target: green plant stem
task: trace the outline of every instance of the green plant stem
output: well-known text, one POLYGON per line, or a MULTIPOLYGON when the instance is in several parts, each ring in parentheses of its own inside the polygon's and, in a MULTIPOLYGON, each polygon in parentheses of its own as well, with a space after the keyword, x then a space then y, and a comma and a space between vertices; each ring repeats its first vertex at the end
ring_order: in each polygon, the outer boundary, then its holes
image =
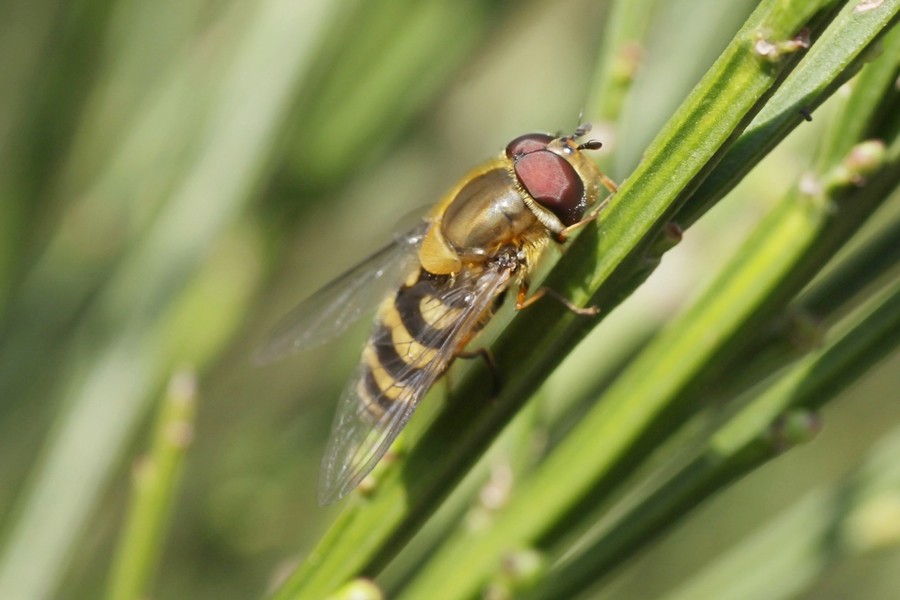
MULTIPOLYGON (((900 431, 895 429, 876 444, 857 468, 843 480, 815 491, 776 517, 763 529, 711 563, 686 583, 664 596, 665 600, 684 600, 712 596, 726 600, 750 600, 758 598, 785 599, 798 597, 818 578, 825 574, 829 566, 845 558, 880 549, 896 547, 900 542, 897 536, 897 499, 900 494, 900 472, 897 457, 900 452, 900 431)), ((896 346, 898 313, 894 312, 894 340, 883 340, 896 346)), ((815 385, 826 395, 830 395, 828 388, 815 385)), ((798 390, 813 390, 800 384, 798 390)), ((805 400, 816 402, 810 395, 805 400)))
POLYGON ((855 307, 855 300, 874 282, 887 278, 900 265, 900 214, 872 239, 866 241, 832 271, 814 282, 796 301, 792 302, 772 324, 764 329, 763 335, 744 349, 723 372, 729 374, 714 385, 720 398, 733 398, 750 388, 767 376, 786 366, 821 343, 822 334, 826 326, 836 321, 855 307))
POLYGON ((621 115, 641 62, 645 44, 645 37, 658 0, 612 1, 610 11, 605 24, 605 33, 593 78, 594 85, 588 94, 585 119, 595 127, 595 134, 605 145, 597 162, 606 167, 604 157, 610 154, 610 146, 614 146, 621 115))
MULTIPOLYGON (((862 12, 855 10, 858 3, 847 3, 832 25, 826 30, 797 67, 788 81, 778 89, 767 104, 756 116, 738 140, 678 213, 676 221, 686 229, 727 193, 779 143, 800 124, 823 102, 856 73, 877 51, 879 38, 889 33, 896 40, 896 26, 900 3, 889 1, 881 4, 877 10, 862 12)), ((841 138, 839 132, 832 136, 834 140, 859 140, 851 135, 860 121, 849 120, 842 126, 847 137, 841 138)), ((832 158, 841 159, 847 146, 836 145, 826 153, 832 158)), ((858 98, 859 104, 865 104, 870 100, 858 98)), ((879 94, 883 94, 883 88, 878 85, 879 94)))
MULTIPOLYGON (((814 15, 831 10, 836 2, 764 2, 647 152, 645 160, 623 186, 605 214, 602 237, 596 228, 588 227, 570 247, 550 283, 578 303, 587 303, 590 297, 606 311, 618 301, 641 268, 642 251, 690 188, 703 178, 720 153, 749 122, 796 59, 790 52, 769 62, 753 50, 761 35, 774 42, 789 42, 814 15)), ((372 495, 349 506, 305 563, 275 595, 279 598, 319 598, 359 573, 375 574, 427 517, 510 418, 588 329, 587 325, 571 328, 573 317, 548 301, 530 308, 527 321, 514 321, 495 346, 495 356, 502 373, 515 373, 498 397, 488 403, 481 381, 467 378, 453 396, 467 401, 450 402, 422 436, 423 424, 409 423, 412 451, 384 473, 372 495)), ((481 564, 460 585, 476 583, 490 565, 481 564)), ((423 588, 429 595, 434 588, 423 588)))
MULTIPOLYGON (((723 398, 734 397, 780 366, 785 366, 817 344, 819 323, 831 317, 862 287, 892 267, 897 244, 883 238, 893 233, 889 230, 868 249, 820 284, 816 283, 810 291, 820 302, 814 306, 801 299, 786 307, 781 316, 773 319, 770 325, 758 333, 758 339, 744 348, 721 372, 723 376, 712 385, 723 398), (885 245, 894 246, 893 252, 889 249, 881 250, 885 245)), ((863 141, 860 137, 865 131, 880 131, 882 139, 887 132, 883 124, 881 110, 884 99, 889 96, 900 64, 900 29, 896 28, 884 35, 882 56, 866 66, 852 84, 852 90, 845 98, 839 98, 837 109, 818 149, 816 158, 819 172, 823 173, 843 160, 855 142, 863 141)), ((852 25, 844 22, 854 14, 852 10, 838 18, 833 26, 842 30, 852 25)), ((807 60, 797 68, 801 75, 816 63, 807 60)), ((797 91, 792 78, 784 86, 797 91)), ((830 41, 830 28, 822 37, 822 41, 830 41)), ((836 61, 841 64, 850 64, 844 56, 836 61)), ((900 103, 894 101, 894 109, 900 111, 900 103)), ((850 47, 860 51, 856 43, 850 47)), ((835 52, 830 48, 832 62, 835 52)))
POLYGON ((639 66, 647 31, 658 0, 639 0, 633 2, 619 1, 611 2, 610 12, 605 24, 605 31, 596 70, 592 79, 594 85, 588 95, 588 119, 598 119, 602 122, 618 122, 627 97, 635 78, 639 66))
POLYGON ((180 478, 182 463, 193 436, 193 423, 196 411, 196 381, 193 372, 183 371, 173 377, 160 408, 149 454, 139 459, 134 468, 132 498, 126 522, 114 561, 107 592, 108 600, 131 600, 150 596, 149 584, 161 556, 164 533, 180 478))
MULTIPOLYGON (((862 73, 852 81, 852 91, 846 99, 840 97, 840 114, 835 116, 828 129, 829 141, 819 145, 819 156, 829 155, 829 161, 839 161, 843 156, 834 152, 846 151, 857 139, 850 136, 869 127, 875 137, 885 137, 888 128, 881 126, 883 120, 874 118, 879 109, 886 114, 893 114, 890 106, 886 111, 882 105, 891 88, 898 64, 892 57, 900 57, 900 27, 880 29, 886 22, 896 22, 896 14, 881 13, 863 30, 851 3, 835 19, 791 75, 777 91, 697 192, 675 218, 680 227, 692 224, 711 204, 698 205, 698 200, 711 193, 710 203, 724 196, 746 171, 759 160, 803 119, 797 107, 806 107, 811 111, 863 64, 862 73), (837 42, 851 30, 856 30, 861 38, 844 45, 837 42), (766 145, 749 142, 762 136, 766 132, 766 145)), ((723 380, 709 383, 718 398, 733 398, 776 368, 786 365, 818 343, 818 321, 827 317, 826 313, 793 303, 757 343, 750 346, 726 368, 722 369, 723 380)), ((872 248, 872 261, 862 256, 855 263, 862 267, 854 271, 851 265, 842 271, 845 278, 833 281, 824 300, 835 308, 839 300, 891 268, 893 252, 899 247, 894 240, 885 238, 883 252, 877 246, 872 248)), ((592 386, 588 378, 581 377, 582 387, 602 389, 606 385, 596 378, 592 386)), ((664 239, 658 245, 660 251, 665 251, 670 243, 664 239)), ((900 105, 894 102, 893 112, 900 112, 900 105)))
POLYGON ((897 242, 900 238, 900 214, 896 214, 888 224, 838 265, 820 281, 815 282, 811 288, 804 293, 798 302, 800 309, 818 319, 831 320, 846 313, 852 307, 854 298, 875 282, 896 271, 900 261, 900 246, 897 242))
POLYGON ((519 473, 525 472, 533 467, 534 449, 534 433, 539 421, 540 403, 534 402, 524 408, 509 425, 480 462, 475 465, 415 537, 378 577, 378 581, 388 596, 392 597, 422 564, 428 561, 435 550, 449 538, 464 530, 471 523, 477 523, 488 519, 498 503, 497 496, 508 491, 507 485, 519 473), (494 498, 485 504, 482 494, 489 487, 496 491, 488 493, 494 498))
POLYGON ((726 486, 782 453, 797 442, 784 435, 784 427, 778 423, 780 417, 791 412, 803 414, 817 410, 838 396, 846 387, 895 350, 900 342, 900 285, 895 285, 892 292, 862 319, 855 317, 853 324, 837 327, 844 332, 834 337, 824 349, 805 359, 713 435, 706 450, 645 500, 617 519, 617 524, 574 558, 555 570, 528 596, 529 600, 571 597, 582 591, 631 557, 638 550, 661 535, 688 512, 726 486))

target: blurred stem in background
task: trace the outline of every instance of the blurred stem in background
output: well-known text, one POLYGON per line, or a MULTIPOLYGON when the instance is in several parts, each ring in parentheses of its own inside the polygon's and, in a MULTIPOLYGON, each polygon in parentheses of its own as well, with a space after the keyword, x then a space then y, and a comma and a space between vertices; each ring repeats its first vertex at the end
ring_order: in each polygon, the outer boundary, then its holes
POLYGON ((194 421, 196 410, 196 375, 190 371, 182 370, 173 376, 159 409, 151 448, 147 454, 139 458, 134 467, 131 508, 122 535, 111 572, 107 597, 112 600, 149 597, 149 583, 162 555, 162 541, 165 534, 181 472, 184 455, 194 436, 194 421))
MULTIPOLYGON (((724 600, 749 600, 763 596, 775 600, 793 598, 806 592, 816 593, 814 585, 830 568, 864 554, 888 550, 900 543, 900 511, 897 506, 900 495, 900 474, 896 458, 900 450, 900 430, 895 430, 875 443, 856 469, 839 482, 816 490, 772 518, 765 526, 719 557, 691 579, 662 597, 666 600, 687 600, 712 594, 724 600), (779 586, 772 586, 771 581, 779 581, 779 586)), ((875 589, 889 590, 892 583, 885 586, 875 585, 875 589)))
MULTIPOLYGON (((294 83, 310 62, 317 32, 329 14, 323 4, 299 5, 275 0, 256 4, 252 10, 238 4, 222 12, 219 28, 238 28, 236 47, 222 47, 213 61, 200 61, 183 46, 168 58, 168 69, 146 92, 139 112, 105 165, 96 169, 96 178, 58 191, 69 201, 58 227, 18 292, 6 320, 2 364, 4 398, 26 397, 30 375, 41 371, 24 365, 56 354, 59 339, 71 340, 58 356, 64 363, 52 388, 59 396, 55 424, 27 486, 21 493, 14 525, 6 529, 0 561, 0 597, 41 598, 52 594, 107 480, 146 410, 148 400, 174 366, 184 360, 204 367, 228 338, 241 318, 258 271, 254 234, 231 240, 244 243, 237 263, 217 264, 215 253, 227 249, 226 233, 241 213, 267 161, 294 83), (220 285, 212 307, 219 319, 194 318, 190 331, 172 332, 168 327, 195 286, 217 269, 228 269, 227 278, 211 276, 220 285), (25 389, 5 387, 11 382, 26 384, 25 389), (179 158, 176 168, 166 169, 167 162, 179 158)), ((143 12, 122 4, 112 23, 136 31, 157 25, 142 21, 143 12)), ((109 122, 86 122, 78 140, 108 136, 109 122)), ((106 86, 138 86, 137 81, 111 79, 106 86)), ((139 44, 145 40, 139 35, 122 42, 139 44)), ((87 156, 76 152, 71 159, 82 163, 87 156)), ((125 71, 122 77, 140 76, 136 71, 125 71)))

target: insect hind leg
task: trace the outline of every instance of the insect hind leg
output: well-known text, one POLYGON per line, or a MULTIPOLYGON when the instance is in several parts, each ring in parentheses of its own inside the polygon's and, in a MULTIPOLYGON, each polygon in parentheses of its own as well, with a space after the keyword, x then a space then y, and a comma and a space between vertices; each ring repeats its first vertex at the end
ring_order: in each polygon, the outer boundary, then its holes
POLYGON ((545 286, 540 288, 531 296, 526 298, 529 287, 524 284, 519 287, 516 303, 515 310, 521 310, 530 306, 545 296, 554 298, 572 312, 581 316, 596 316, 600 311, 599 307, 595 306, 581 307, 577 306, 569 299, 554 289, 545 286))
POLYGON ((476 359, 481 358, 485 363, 491 375, 493 382, 493 390, 495 395, 499 393, 502 388, 502 378, 493 355, 489 348, 484 347, 473 350, 462 350, 456 353, 454 357, 465 359, 476 359))

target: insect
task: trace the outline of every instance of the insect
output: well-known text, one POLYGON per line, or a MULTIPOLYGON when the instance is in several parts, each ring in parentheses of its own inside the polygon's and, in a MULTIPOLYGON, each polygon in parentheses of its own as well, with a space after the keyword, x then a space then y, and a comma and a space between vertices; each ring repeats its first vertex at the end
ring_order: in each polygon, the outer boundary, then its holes
MULTIPOLYGON (((543 287, 528 298, 529 273, 551 240, 562 244, 571 231, 593 218, 594 212, 585 217, 588 208, 597 204, 602 186, 614 193, 615 186, 583 151, 600 148, 599 141, 578 142, 590 129, 582 125, 570 136, 530 133, 511 140, 501 155, 470 171, 430 212, 418 228, 401 237, 302 302, 278 324, 258 354, 259 362, 268 362, 297 350, 313 346, 341 332, 379 301, 372 330, 355 372, 341 396, 320 474, 318 496, 320 504, 330 504, 351 492, 379 461, 411 416, 420 400, 494 313, 508 287, 518 285, 516 308, 522 309, 550 291, 543 287), (391 293, 386 286, 399 283, 391 293)), ((574 311, 592 315, 590 309, 579 309, 558 295, 574 311)))

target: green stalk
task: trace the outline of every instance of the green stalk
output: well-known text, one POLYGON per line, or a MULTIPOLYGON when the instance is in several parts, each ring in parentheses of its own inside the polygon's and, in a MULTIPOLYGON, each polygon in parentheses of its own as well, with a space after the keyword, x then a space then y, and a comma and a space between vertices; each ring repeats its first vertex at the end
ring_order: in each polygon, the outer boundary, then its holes
MULTIPOLYGON (((896 264, 897 244, 891 238, 893 232, 889 228, 872 243, 866 244, 866 250, 840 267, 839 272, 825 280, 825 285, 815 284, 801 300, 786 307, 782 313, 757 334, 757 340, 747 346, 723 370, 715 385, 721 397, 733 397, 809 350, 819 342, 821 322, 831 316, 850 300, 853 294, 896 264)), ((900 29, 895 28, 885 36, 880 58, 867 65, 850 84, 852 91, 841 100, 816 155, 819 171, 823 173, 838 164, 847 154, 854 143, 860 141, 864 132, 881 130, 879 137, 885 136, 881 108, 892 87, 900 61, 900 29)), ((833 25, 842 30, 849 25, 844 22, 845 13, 833 25)), ((900 104, 894 99, 893 110, 900 110, 900 104)), ((791 78, 785 86, 796 90, 791 78)), ((830 28, 821 39, 830 39, 830 28)), ((809 67, 809 62, 799 67, 809 67)))
POLYGON ((160 406, 150 452, 138 460, 134 468, 132 496, 127 518, 114 561, 107 592, 108 600, 129 600, 150 597, 150 583, 161 557, 164 534, 180 478, 184 457, 193 437, 193 423, 196 411, 196 381, 193 372, 183 371, 174 376, 160 406))
MULTIPOLYGON (((825 30, 790 78, 779 88, 766 105, 756 116, 739 139, 678 213, 677 222, 683 227, 689 227, 739 182, 764 157, 793 130, 813 114, 816 108, 862 68, 865 63, 880 53, 879 40, 890 32, 896 41, 895 25, 898 20, 898 2, 887 1, 881 4, 875 10, 857 11, 858 3, 847 3, 832 25, 825 30)), ((841 151, 841 140, 861 140, 851 134, 859 121, 847 120, 843 134, 835 132, 833 138, 838 144, 825 153, 835 160, 841 160, 846 152, 846 144, 841 151)), ((858 96, 856 101, 864 108, 872 100, 858 96)), ((879 78, 881 73, 869 73, 866 77, 879 78)), ((877 86, 878 93, 883 95, 883 87, 877 86)), ((868 85, 863 80, 859 85, 868 85)), ((887 43, 893 47, 896 42, 887 43)))
POLYGON ((617 519, 615 526, 572 559, 550 573, 527 597, 531 600, 572 597, 600 579, 666 531, 695 507, 728 485, 800 442, 808 440, 817 425, 807 416, 837 397, 846 387, 895 350, 900 342, 900 285, 895 285, 893 291, 863 318, 854 318, 852 324, 836 327, 844 332, 832 337, 826 347, 801 362, 712 436, 705 451, 647 498, 617 519))
POLYGON ((593 125, 593 136, 605 143, 597 161, 604 167, 608 167, 605 157, 609 157, 616 145, 622 112, 640 66, 645 48, 645 38, 658 0, 612 1, 606 24, 599 57, 586 104, 585 120, 593 125))
MULTIPOLYGON (((895 429, 872 448, 859 467, 842 481, 816 490, 773 519, 766 527, 711 563, 684 584, 664 596, 665 600, 686 600, 694 598, 711 597, 724 600, 781 599, 795 598, 806 592, 815 581, 828 573, 829 568, 841 560, 880 550, 895 548, 900 541, 898 535, 897 499, 900 495, 900 474, 897 457, 900 452, 900 431, 895 429)), ((782 390, 795 397, 816 403, 809 393, 816 388, 828 397, 831 391, 825 386, 805 386, 801 375, 794 391, 782 390)), ((898 315, 896 297, 889 301, 894 303, 892 319, 894 324, 893 339, 883 340, 896 348, 898 315)), ((804 376, 813 375, 804 368, 804 376)))
MULTIPOLYGON (((824 0, 817 2, 763 2, 745 26, 647 152, 645 160, 623 186, 606 212, 602 237, 595 228, 588 227, 567 251, 551 285, 581 304, 591 298, 607 311, 641 274, 641 253, 675 208, 703 176, 756 113, 793 64, 799 47, 793 38, 817 14, 830 13, 837 2, 824 0), (765 56, 757 51, 762 39, 782 50, 765 56), (570 285, 559 284, 563 277, 570 285)), ((453 396, 467 400, 451 402, 432 424, 425 436, 421 434, 424 423, 410 423, 408 439, 413 438, 412 450, 383 471, 373 492, 349 505, 305 563, 276 594, 277 598, 320 598, 357 574, 374 574, 393 556, 483 451, 485 447, 588 328, 587 324, 569 331, 573 318, 549 301, 530 307, 527 322, 520 318, 509 327, 494 349, 501 372, 514 374, 497 398, 487 402, 484 386, 474 379, 465 380, 453 396)), ((483 574, 483 564, 465 578, 469 585, 483 574)), ((430 595, 434 588, 420 588, 430 595)))
MULTIPOLYGON (((766 446, 771 452, 761 452, 744 460, 731 460, 746 450, 729 441, 726 451, 719 447, 719 433, 704 454, 687 465, 648 498, 616 518, 615 524, 592 545, 582 549, 558 569, 551 570, 546 578, 527 598, 546 598, 569 597, 607 574, 665 531, 706 498, 787 449, 783 444, 766 446)), ((834 324, 847 311, 846 302, 867 287, 869 283, 897 266, 896 251, 900 219, 896 219, 886 227, 810 288, 787 310, 791 314, 810 314, 819 322, 834 324)), ((805 321, 795 318, 786 323, 784 319, 778 319, 778 326, 763 344, 753 344, 753 351, 742 351, 743 361, 753 361, 749 366, 736 360, 725 382, 727 387, 716 387, 719 397, 731 398, 796 360, 800 351, 798 339, 815 338, 817 350, 823 346, 824 326, 806 324, 805 328, 814 328, 815 335, 803 330, 805 321), (732 374, 739 368, 740 375, 732 374)), ((793 420, 813 426, 818 421, 803 416, 837 396, 842 391, 835 380, 823 385, 821 395, 810 398, 810 404, 784 406, 783 411, 794 415, 793 420)), ((848 379, 861 375, 882 356, 873 355, 845 366, 856 371, 848 379)), ((684 444, 683 434, 697 436, 696 431, 680 432, 667 443, 677 453, 677 444, 684 444)), ((889 316, 880 313, 869 323, 890 322, 889 316)), ((727 413, 734 414, 741 409, 740 402, 732 402, 727 413)), ((864 335, 873 336, 884 332, 868 330, 864 335)), ((822 351, 802 364, 821 358, 822 351)), ((809 353, 812 343, 807 343, 802 350, 809 353)), ((848 327, 842 322, 837 329, 848 331, 848 327)), ((825 373, 829 377, 837 379, 839 373, 825 373)), ((715 412, 720 419, 722 411, 720 406, 715 412)))
POLYGON ((892 220, 859 248, 855 250, 820 281, 815 282, 811 288, 804 292, 798 303, 798 310, 812 315, 819 320, 834 320, 837 316, 841 316, 853 308, 855 298, 872 284, 895 273, 900 263, 900 246, 897 242, 900 238, 900 213, 894 215, 892 220))
POLYGON ((606 22, 600 55, 592 80, 594 84, 588 95, 587 116, 591 122, 596 118, 602 123, 616 123, 620 118, 625 102, 638 70, 646 35, 658 0, 640 0, 631 2, 612 2, 609 15, 606 22))
POLYGON ((857 299, 870 283, 896 271, 899 259, 895 250, 900 229, 900 219, 887 228, 876 239, 868 241, 834 271, 814 282, 801 298, 787 306, 770 324, 762 328, 764 334, 746 346, 721 372, 721 376, 713 385, 719 398, 735 398, 769 376, 788 366, 803 355, 820 346, 826 328, 855 307, 857 299))

